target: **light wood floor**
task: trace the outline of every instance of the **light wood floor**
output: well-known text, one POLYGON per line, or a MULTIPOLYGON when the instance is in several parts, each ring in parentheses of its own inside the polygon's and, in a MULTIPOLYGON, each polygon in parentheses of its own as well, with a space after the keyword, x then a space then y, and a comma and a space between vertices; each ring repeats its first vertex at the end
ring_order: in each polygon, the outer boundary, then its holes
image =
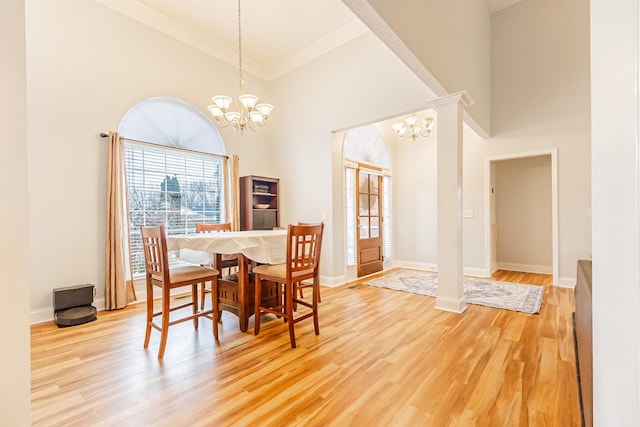
MULTIPOLYGON (((573 290, 546 287, 541 313, 533 315, 472 305, 461 315, 434 309, 434 298, 350 283, 338 288, 322 288, 319 337, 314 335, 312 322, 306 321, 296 325, 298 349, 290 349, 287 327, 280 319, 267 321, 256 338, 252 332, 239 333, 237 318, 224 312, 219 344, 214 344, 210 322, 202 319, 197 333, 189 321, 171 328, 164 360, 161 364, 156 358, 159 335, 155 330, 148 350, 144 351, 144 305, 136 305, 117 312, 100 312, 97 321, 60 330, 52 322, 32 326, 32 425, 37 426, 213 426, 265 425, 284 426, 580 426, 572 331, 573 290)), ((499 271, 495 279, 548 285, 551 277, 499 271)))

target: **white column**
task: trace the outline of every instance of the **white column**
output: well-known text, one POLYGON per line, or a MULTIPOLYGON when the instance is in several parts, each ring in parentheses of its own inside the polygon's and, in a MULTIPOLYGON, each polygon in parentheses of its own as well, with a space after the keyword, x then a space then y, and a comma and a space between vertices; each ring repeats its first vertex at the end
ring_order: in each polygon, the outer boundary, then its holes
POLYGON ((431 104, 437 111, 437 154, 438 206, 437 210, 438 238, 438 294, 436 300, 436 308, 461 314, 466 308, 463 292, 462 229, 462 174, 463 152, 463 117, 464 107, 474 103, 465 92, 459 92, 434 100, 431 104))
MULTIPOLYGON (((640 83, 639 57, 640 9, 638 1, 618 0, 592 0, 590 4, 591 24, 591 126, 592 238, 593 260, 592 284, 593 366, 593 426, 640 426, 640 232, 640 97, 638 90, 640 83)), ((585 142, 585 151, 590 146, 585 142)))

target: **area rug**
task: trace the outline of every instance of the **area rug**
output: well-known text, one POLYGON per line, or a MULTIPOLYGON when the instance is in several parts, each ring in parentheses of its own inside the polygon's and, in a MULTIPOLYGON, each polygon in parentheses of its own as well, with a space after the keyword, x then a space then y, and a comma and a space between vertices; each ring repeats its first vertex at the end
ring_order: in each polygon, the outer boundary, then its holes
MULTIPOLYGON (((463 284, 464 299, 466 303, 516 311, 533 314, 539 313, 544 294, 544 286, 496 281, 472 277, 463 277, 463 284)), ((438 282, 437 273, 417 270, 399 270, 399 271, 368 281, 367 285, 435 297, 437 296, 438 282)))

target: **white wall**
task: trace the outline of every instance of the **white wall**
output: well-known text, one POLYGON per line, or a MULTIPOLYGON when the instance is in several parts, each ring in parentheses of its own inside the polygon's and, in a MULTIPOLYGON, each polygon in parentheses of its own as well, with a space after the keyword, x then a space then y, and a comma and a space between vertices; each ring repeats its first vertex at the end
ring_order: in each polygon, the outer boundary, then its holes
POLYGON ((486 132, 490 132, 491 123, 490 62, 491 49, 490 42, 490 15, 485 0, 424 0, 420 1, 406 0, 367 0, 370 4, 415 56, 429 71, 447 93, 436 91, 439 96, 463 90, 467 91, 475 101, 475 105, 468 107, 467 111, 486 132))
POLYGON ((0 315, 0 335, 3 341, 3 356, 0 365, 0 376, 2 383, 0 390, 0 426, 30 426, 30 339, 28 310, 29 304, 28 222, 27 149, 26 80, 24 5, 22 0, 8 0, 0 3, 0 117, 2 136, 0 162, 0 180, 3 184, 3 200, 0 212, 0 223, 4 224, 0 243, 0 270, 2 274, 1 286, 4 303, 0 315))
MULTIPOLYGON (((143 99, 156 96, 169 96, 185 100, 205 112, 211 96, 222 93, 233 94, 237 69, 137 22, 93 1, 73 0, 54 2, 43 0, 27 0, 26 5, 27 39, 27 111, 29 119, 28 149, 29 153, 29 221, 31 232, 29 247, 32 321, 52 319, 52 288, 85 283, 97 283, 97 300, 104 296, 104 249, 106 144, 98 133, 117 129, 121 118, 131 106, 143 99)), ((228 152, 240 155, 240 174, 274 175, 268 147, 269 129, 241 137, 228 128, 221 130, 228 152)), ((246 75, 247 86, 262 99, 269 99, 268 87, 264 82, 246 75)))
MULTIPOLYGON (((393 120, 382 124, 381 128, 386 130, 385 137, 391 142, 393 166, 392 193, 394 228, 394 254, 395 264, 407 267, 437 269, 437 126, 427 138, 418 138, 414 143, 407 139, 398 141, 391 127, 393 120)), ((437 117, 431 109, 428 113, 421 113, 420 117, 428 116, 437 117)))
POLYGON ((499 269, 552 274, 552 202, 551 155, 495 161, 493 165, 496 170, 495 177, 496 220, 497 228, 497 265, 499 269))
POLYGON ((639 182, 640 170, 638 129, 640 120, 638 87, 640 80, 638 72, 640 17, 637 0, 591 0, 591 59, 593 211, 593 326, 594 426, 640 426, 640 248, 639 182))

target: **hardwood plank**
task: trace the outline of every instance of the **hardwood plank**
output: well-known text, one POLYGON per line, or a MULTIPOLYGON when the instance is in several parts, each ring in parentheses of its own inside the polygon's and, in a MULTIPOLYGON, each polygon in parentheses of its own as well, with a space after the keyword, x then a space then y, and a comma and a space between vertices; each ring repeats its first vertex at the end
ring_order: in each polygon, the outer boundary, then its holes
POLYGON ((434 298, 362 285, 365 279, 336 288, 323 288, 320 309, 320 336, 314 335, 312 321, 296 324, 298 349, 290 349, 287 325, 278 319, 264 319, 260 335, 239 332, 237 317, 223 312, 219 344, 213 340, 210 323, 202 318, 197 332, 189 322, 171 327, 164 362, 156 359, 159 336, 154 332, 148 351, 144 351, 144 305, 135 305, 115 312, 100 312, 97 321, 60 330, 52 322, 31 326, 32 357, 32 425, 37 426, 89 425, 219 426, 247 424, 329 426, 359 425, 428 426, 522 426, 537 425, 580 426, 572 331, 573 290, 550 287, 551 276, 499 271, 493 279, 538 283, 546 287, 541 313, 534 315, 471 305, 462 315, 441 311, 434 308, 434 298))

